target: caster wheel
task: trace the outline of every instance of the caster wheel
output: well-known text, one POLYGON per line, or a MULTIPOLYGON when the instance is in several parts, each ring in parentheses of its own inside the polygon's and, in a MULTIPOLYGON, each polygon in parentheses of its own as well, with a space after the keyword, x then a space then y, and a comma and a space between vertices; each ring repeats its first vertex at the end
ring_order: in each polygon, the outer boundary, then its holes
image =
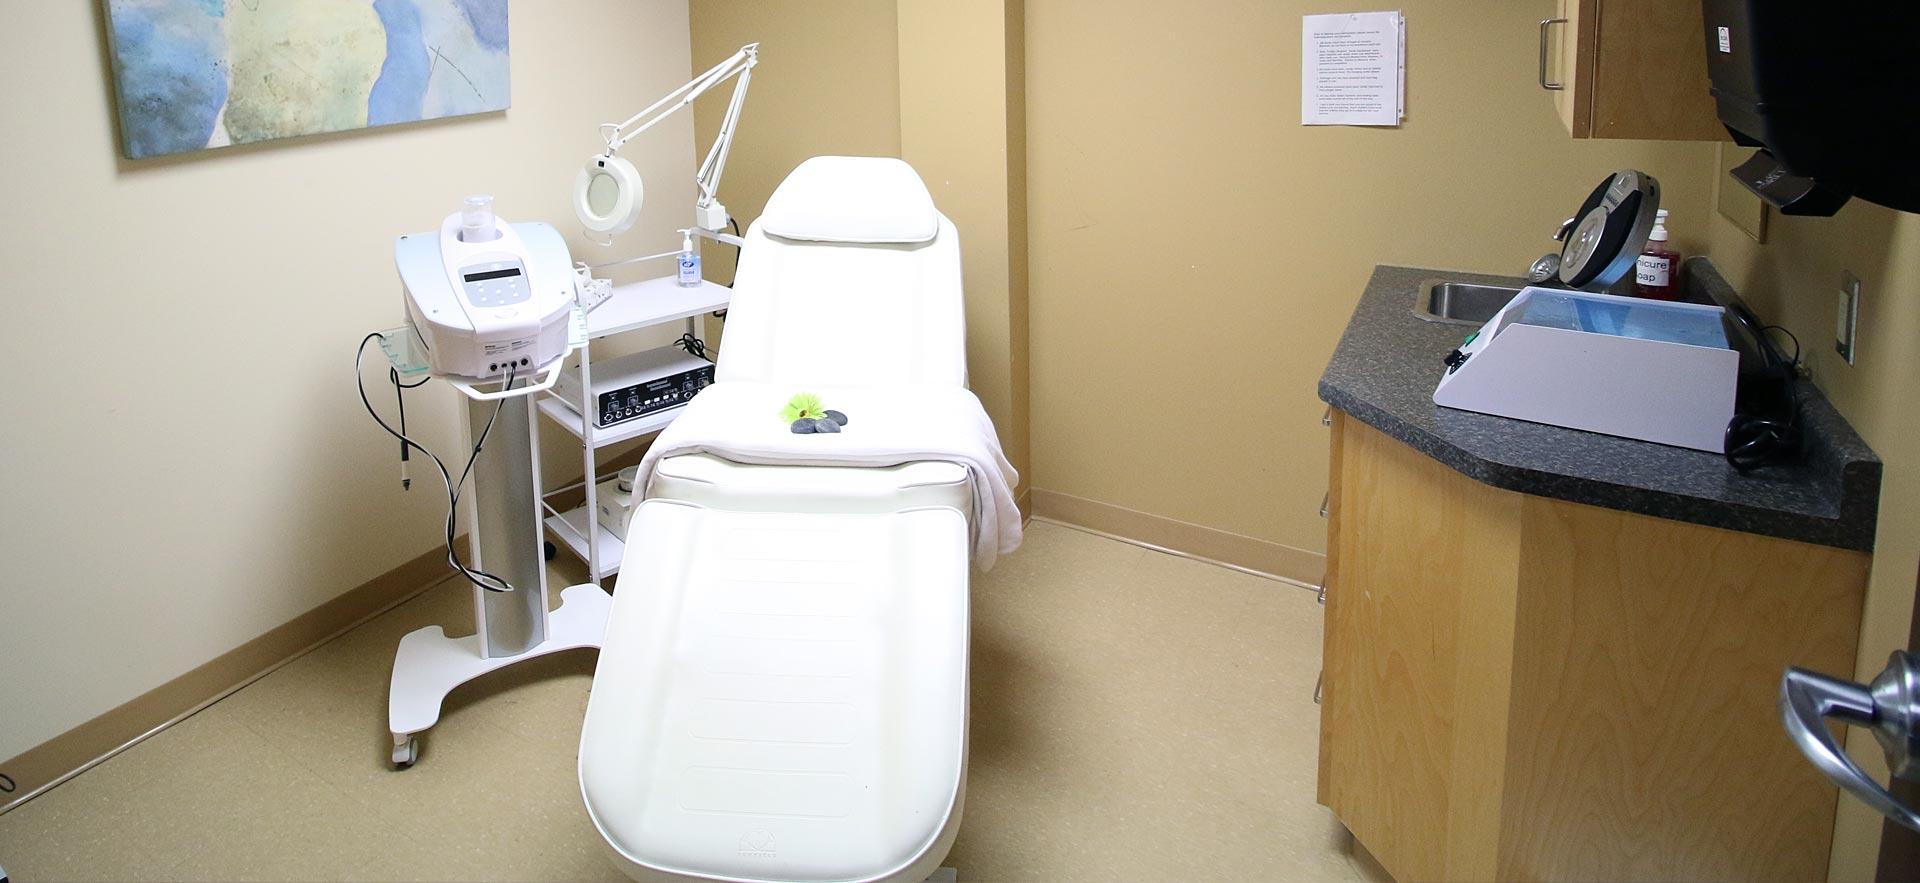
POLYGON ((403 742, 401 737, 397 737, 391 758, 395 770, 404 770, 409 768, 417 761, 419 752, 419 744, 417 739, 411 736, 406 736, 403 742))
POLYGON ((545 560, 549 562, 553 561, 557 555, 557 547, 550 541, 543 542, 545 560))

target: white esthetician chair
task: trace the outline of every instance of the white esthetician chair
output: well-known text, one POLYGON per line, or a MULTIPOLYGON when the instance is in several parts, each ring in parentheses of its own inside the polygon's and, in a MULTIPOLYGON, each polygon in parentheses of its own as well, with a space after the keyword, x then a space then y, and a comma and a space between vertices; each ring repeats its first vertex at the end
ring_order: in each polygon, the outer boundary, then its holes
MULTIPOLYGON (((578 763, 583 795, 595 824, 629 874, 640 880, 921 881, 938 868, 957 832, 965 783, 970 523, 974 489, 967 467, 941 460, 881 467, 748 465, 696 452, 661 459, 632 522, 584 725, 578 763)), ((964 319, 958 237, 911 168, 897 159, 822 157, 806 161, 783 182, 745 238, 716 379, 780 384, 793 389, 965 386, 964 319)), ((849 426, 879 416, 850 412, 849 426)))

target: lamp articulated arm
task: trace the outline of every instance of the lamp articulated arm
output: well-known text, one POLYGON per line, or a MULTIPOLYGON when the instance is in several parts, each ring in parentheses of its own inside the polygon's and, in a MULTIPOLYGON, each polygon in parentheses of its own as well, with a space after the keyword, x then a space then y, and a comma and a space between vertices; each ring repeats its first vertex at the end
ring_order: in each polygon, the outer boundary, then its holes
POLYGON ((626 143, 694 101, 703 94, 737 76, 736 83, 718 134, 695 175, 698 192, 696 207, 696 226, 717 232, 727 227, 730 216, 716 199, 727 158, 751 79, 752 68, 757 64, 757 43, 749 43, 728 58, 621 123, 606 123, 599 126, 608 146, 604 156, 611 158, 626 143))

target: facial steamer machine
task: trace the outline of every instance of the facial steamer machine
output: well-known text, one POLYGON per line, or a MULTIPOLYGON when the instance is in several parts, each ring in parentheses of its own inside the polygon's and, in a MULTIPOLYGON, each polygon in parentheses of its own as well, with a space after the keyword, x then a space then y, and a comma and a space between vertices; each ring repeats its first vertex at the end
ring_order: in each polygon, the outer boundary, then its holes
MULTIPOLYGON (((426 456, 439 472, 448 493, 447 563, 471 583, 475 606, 475 634, 450 639, 439 626, 425 627, 402 637, 388 693, 393 764, 403 770, 419 758, 417 734, 436 724, 445 695, 462 683, 525 659, 571 649, 600 646, 611 601, 597 585, 583 584, 562 590, 562 606, 550 614, 545 575, 534 398, 554 386, 567 355, 585 342, 586 289, 603 298, 608 286, 574 263, 562 236, 547 223, 505 223, 493 215, 491 197, 479 196, 442 221, 438 231, 400 236, 395 242, 395 260, 404 288, 406 325, 367 336, 360 349, 376 339, 389 359, 400 408, 396 427, 377 413, 361 384, 360 395, 370 415, 401 443, 403 486, 411 486, 405 468, 412 451, 426 456), (464 395, 465 460, 442 461, 406 433, 403 390, 424 384, 430 376, 444 380, 464 395), (455 549, 457 513, 469 476, 472 482, 467 510, 468 556, 464 561, 455 549)), ((628 141, 726 81, 738 78, 719 134, 696 174, 696 227, 682 232, 739 244, 740 239, 717 232, 731 221, 716 195, 757 55, 752 43, 622 123, 600 126, 608 148, 590 158, 576 180, 575 210, 587 232, 610 236, 634 225, 645 199, 638 169, 616 153, 628 141)))
POLYGON ((463 393, 466 462, 445 463, 406 434, 403 402, 398 428, 374 414, 383 428, 432 461, 448 490, 448 563, 471 583, 475 607, 475 634, 451 639, 437 625, 404 635, 396 655, 388 699, 393 765, 405 769, 418 759, 417 734, 436 724, 445 695, 460 684, 523 659, 600 644, 610 599, 590 583, 562 591, 563 606, 549 615, 538 492, 538 441, 532 398, 552 386, 566 357, 580 343, 575 333, 575 277, 569 252, 559 232, 544 223, 509 224, 494 217, 489 197, 471 197, 463 211, 446 217, 438 231, 400 236, 395 243, 396 265, 405 287, 406 325, 374 335, 392 363, 396 392, 435 376, 463 393), (456 515, 468 475, 473 482, 468 513, 469 557, 462 561, 454 547, 456 515))

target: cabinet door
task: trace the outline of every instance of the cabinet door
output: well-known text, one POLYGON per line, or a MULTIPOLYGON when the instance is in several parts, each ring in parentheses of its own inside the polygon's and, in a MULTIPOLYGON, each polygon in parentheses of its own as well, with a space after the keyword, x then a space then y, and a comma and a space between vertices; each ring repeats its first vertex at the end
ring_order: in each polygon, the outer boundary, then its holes
POLYGON ((1489 488, 1368 425, 1336 412, 1328 586, 1323 643, 1324 685, 1321 722, 1319 798, 1392 876, 1400 880, 1478 880, 1498 878, 1496 857, 1514 617, 1521 495, 1489 488))
MULTIPOLYGON (((1341 506, 1342 436, 1350 419, 1344 412, 1330 406, 1325 421, 1329 429, 1329 483, 1323 515, 1327 518, 1326 566, 1322 579, 1320 598, 1323 605, 1330 605, 1339 581, 1341 506)), ((1329 804, 1329 785, 1330 741, 1333 736, 1328 729, 1328 719, 1322 714, 1319 748, 1316 800, 1323 805, 1329 804)), ((1320 677, 1316 684, 1316 702, 1324 702, 1324 691, 1329 662, 1337 653, 1336 644, 1338 637, 1329 626, 1323 629, 1323 656, 1320 677)))
POLYGON ((1551 89, 1559 116, 1575 138, 1591 138, 1592 75, 1597 4, 1592 0, 1558 0, 1554 20, 1542 26, 1542 88, 1551 89))
POLYGON ((1550 27, 1543 39, 1546 78, 1562 87, 1553 93, 1561 119, 1575 138, 1667 140, 1725 140, 1727 136, 1716 115, 1706 64, 1704 27, 1701 5, 1693 0, 1558 0, 1555 18, 1565 20, 1550 27))

